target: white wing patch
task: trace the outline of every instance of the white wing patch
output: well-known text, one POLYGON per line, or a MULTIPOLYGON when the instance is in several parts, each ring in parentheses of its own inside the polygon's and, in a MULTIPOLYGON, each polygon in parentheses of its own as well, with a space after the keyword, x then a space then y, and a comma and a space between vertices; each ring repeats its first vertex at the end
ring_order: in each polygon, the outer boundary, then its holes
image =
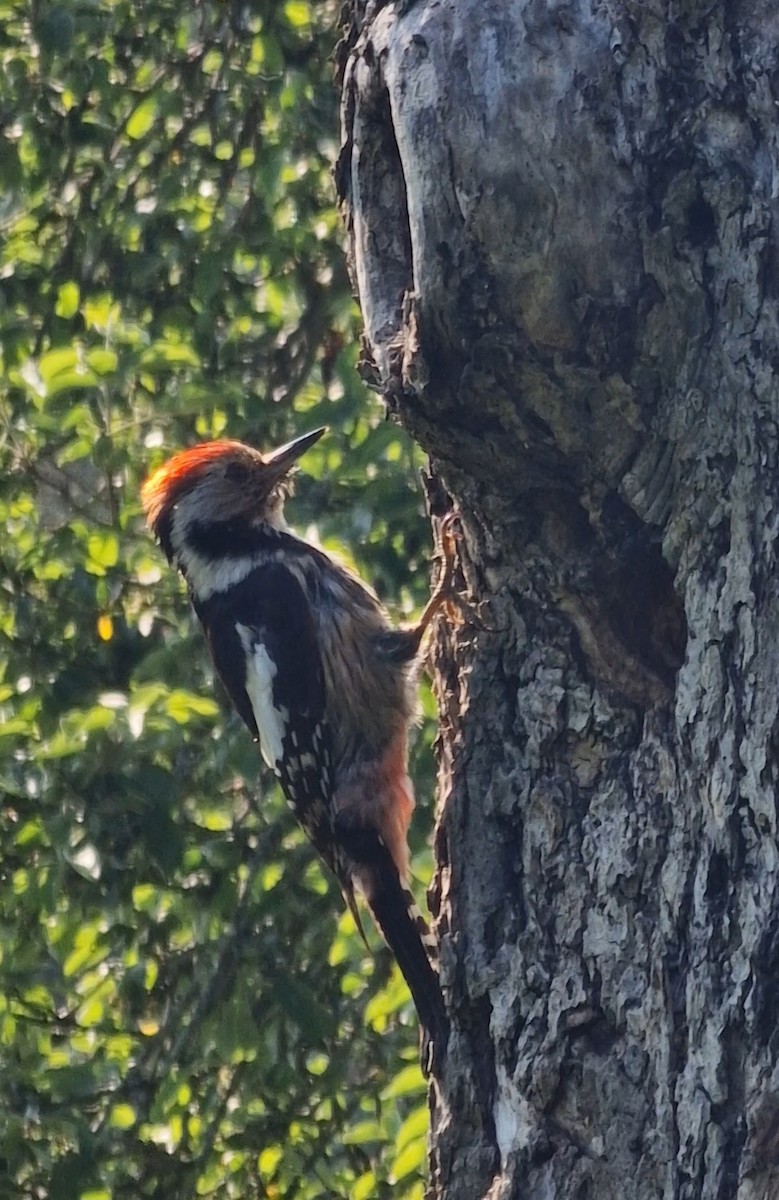
POLYGON ((283 758, 283 740, 289 719, 289 712, 285 706, 275 707, 273 696, 273 681, 278 672, 278 668, 271 658, 264 645, 256 640, 256 632, 238 622, 236 629, 245 652, 246 660, 246 676, 245 685, 259 733, 261 752, 265 762, 274 770, 283 758))

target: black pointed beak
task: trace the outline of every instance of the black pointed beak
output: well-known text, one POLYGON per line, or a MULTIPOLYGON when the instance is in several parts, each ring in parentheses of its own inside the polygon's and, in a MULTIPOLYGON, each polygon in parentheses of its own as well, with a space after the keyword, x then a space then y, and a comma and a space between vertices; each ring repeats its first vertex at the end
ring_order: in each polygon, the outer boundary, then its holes
POLYGON ((321 427, 290 441, 263 457, 264 466, 271 471, 274 481, 283 478, 290 470, 301 456, 327 432, 327 427, 321 427))

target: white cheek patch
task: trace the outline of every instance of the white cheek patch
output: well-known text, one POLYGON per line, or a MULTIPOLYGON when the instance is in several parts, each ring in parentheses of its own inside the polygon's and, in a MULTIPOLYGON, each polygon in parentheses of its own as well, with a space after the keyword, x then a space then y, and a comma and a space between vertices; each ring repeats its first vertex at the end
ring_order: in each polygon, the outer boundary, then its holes
POLYGON ((273 681, 278 672, 278 668, 271 658, 263 644, 256 641, 252 630, 238 623, 236 628, 246 656, 246 675, 245 686, 259 732, 261 752, 265 762, 274 770, 283 758, 283 739, 289 719, 289 713, 285 706, 275 707, 273 695, 273 681))
POLYGON ((199 601, 204 602, 216 594, 226 592, 244 581, 259 563, 258 559, 248 556, 212 561, 201 557, 191 550, 184 548, 179 553, 179 561, 192 592, 199 601))

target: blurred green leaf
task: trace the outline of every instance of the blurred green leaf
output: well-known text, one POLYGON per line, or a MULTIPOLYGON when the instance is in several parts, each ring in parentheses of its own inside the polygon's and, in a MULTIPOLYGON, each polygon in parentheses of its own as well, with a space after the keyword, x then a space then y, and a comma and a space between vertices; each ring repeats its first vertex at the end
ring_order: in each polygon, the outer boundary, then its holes
POLYGON ((370 1121, 366 1120, 357 1123, 350 1128, 344 1138, 346 1144, 355 1145, 364 1145, 368 1143, 381 1141, 382 1131, 378 1122, 374 1120, 370 1121))
POLYGON ((392 1183, 402 1181, 412 1174, 416 1175, 423 1165, 425 1154, 425 1144, 424 1139, 417 1139, 408 1145, 394 1160, 390 1178, 392 1183))
POLYGON ((413 1110, 402 1124, 396 1136, 395 1144, 398 1155, 414 1142, 421 1141, 424 1149, 429 1125, 429 1114, 427 1105, 424 1104, 413 1110))
POLYGON ((119 544, 117 536, 109 531, 105 533, 94 533, 89 536, 87 542, 87 550, 91 561, 101 567, 108 568, 116 565, 119 557, 119 544))
POLYGON ((389 1099, 412 1094, 425 1093, 425 1081, 419 1065, 415 1063, 402 1069, 382 1091, 382 1099, 389 1099))
POLYGON ((73 281, 69 281, 60 285, 57 291, 57 299, 55 307, 55 311, 56 315, 66 319, 73 317, 78 310, 80 295, 80 290, 78 284, 73 281))
POLYGON ((128 120, 126 128, 127 136, 133 140, 138 140, 148 133, 154 123, 158 109, 156 97, 152 96, 142 101, 135 109, 128 120))

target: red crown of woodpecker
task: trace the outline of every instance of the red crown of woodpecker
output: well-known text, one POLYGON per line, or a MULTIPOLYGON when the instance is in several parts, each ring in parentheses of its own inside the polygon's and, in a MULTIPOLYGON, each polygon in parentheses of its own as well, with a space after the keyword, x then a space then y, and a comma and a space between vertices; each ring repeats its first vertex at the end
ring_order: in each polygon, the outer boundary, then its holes
POLYGON ((243 459, 250 465, 266 473, 271 485, 288 473, 303 453, 307 450, 327 431, 325 427, 321 427, 286 443, 265 456, 235 440, 222 440, 206 442, 178 453, 154 472, 145 482, 141 491, 141 500, 149 525, 154 528, 162 512, 173 505, 180 494, 191 486, 195 480, 211 466, 222 459, 243 459))
POLYGON ((178 495, 189 486, 196 477, 217 460, 246 449, 240 442, 229 440, 220 440, 203 443, 180 452, 152 473, 141 488, 141 501, 150 526, 154 526, 163 510, 174 504, 178 495))

